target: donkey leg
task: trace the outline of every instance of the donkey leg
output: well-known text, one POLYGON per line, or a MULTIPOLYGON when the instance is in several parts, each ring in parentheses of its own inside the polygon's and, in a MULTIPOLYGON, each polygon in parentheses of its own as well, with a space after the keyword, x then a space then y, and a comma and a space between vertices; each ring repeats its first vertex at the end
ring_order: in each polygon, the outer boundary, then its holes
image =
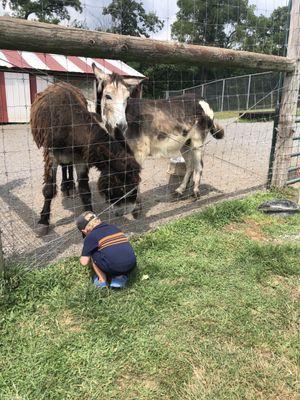
POLYGON ((69 196, 68 179, 68 165, 64 164, 62 165, 61 166, 62 170, 62 174, 61 191, 64 193, 68 196, 69 196))
POLYGON ((57 163, 55 159, 49 157, 45 162, 45 173, 44 177, 45 181, 43 189, 44 203, 43 208, 40 215, 40 219, 38 222, 38 227, 37 234, 41 236, 46 234, 48 232, 49 224, 51 209, 51 203, 53 198, 56 194, 56 183, 57 167, 57 163))
POLYGON ((70 191, 75 189, 75 184, 73 176, 73 165, 71 164, 63 164, 62 167, 62 176, 61 191, 68 196, 70 195, 70 191))
POLYGON ((192 174, 193 172, 193 157, 191 148, 187 146, 183 146, 181 150, 180 150, 186 164, 186 172, 181 184, 180 185, 175 191, 177 194, 181 196, 186 189, 189 182, 192 174))
POLYGON ((75 166, 77 175, 78 183, 78 189, 83 205, 84 211, 93 211, 91 200, 91 194, 89 184, 89 178, 88 174, 89 170, 87 165, 85 164, 76 164, 75 166))
POLYGON ((68 166, 68 179, 70 183, 71 189, 75 189, 75 183, 73 173, 73 166, 74 165, 70 164, 68 166))
POLYGON ((194 185, 193 192, 194 190, 194 195, 197 199, 200 195, 200 182, 202 175, 203 168, 202 151, 202 146, 203 142, 202 140, 198 140, 194 142, 193 143, 194 149, 192 150, 193 156, 193 164, 194 170, 193 177, 194 185))
POLYGON ((141 215, 142 211, 142 204, 140 190, 140 186, 138 189, 137 199, 136 197, 136 203, 134 208, 132 212, 132 215, 134 219, 136 219, 141 215))

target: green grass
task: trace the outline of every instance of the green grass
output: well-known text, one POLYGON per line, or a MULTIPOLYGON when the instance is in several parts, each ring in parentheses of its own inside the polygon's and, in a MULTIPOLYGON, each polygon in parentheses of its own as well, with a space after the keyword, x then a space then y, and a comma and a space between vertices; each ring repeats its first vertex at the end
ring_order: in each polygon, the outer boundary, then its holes
MULTIPOLYGON (((239 111, 233 111, 217 112, 215 113, 215 117, 218 119, 224 119, 235 118, 239 118, 239 119, 239 122, 244 123, 264 122, 266 121, 260 117, 261 118, 254 118, 248 119, 240 118, 239 117, 240 113, 246 112, 245 110, 241 110, 239 111)), ((275 111, 271 109, 264 109, 262 110, 256 110, 259 111, 265 111, 263 112, 271 111, 275 111)), ((273 120, 273 118, 271 118, 267 120, 273 120)))
POLYGON ((273 194, 260 194, 243 200, 227 202, 209 208, 203 212, 164 226, 156 231, 135 239, 134 246, 138 256, 139 268, 129 287, 121 292, 99 291, 90 284, 88 272, 74 258, 43 269, 29 272, 11 272, 2 284, 1 329, 0 400, 84 399, 88 400, 109 399, 177 399, 213 400, 244 399, 297 399, 298 392, 296 375, 299 363, 298 310, 299 290, 299 244, 295 238, 300 226, 300 215, 286 219, 270 217, 259 213, 256 208, 262 201, 271 198, 273 194))
POLYGON ((239 116, 239 111, 226 111, 222 112, 215 112, 215 118, 219 119, 223 119, 236 118, 239 116))

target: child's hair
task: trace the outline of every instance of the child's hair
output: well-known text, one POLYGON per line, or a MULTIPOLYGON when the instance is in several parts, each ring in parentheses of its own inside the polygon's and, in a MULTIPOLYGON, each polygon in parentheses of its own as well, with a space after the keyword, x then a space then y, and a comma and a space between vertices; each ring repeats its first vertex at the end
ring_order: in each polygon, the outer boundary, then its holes
POLYGON ((86 229, 91 229, 89 230, 95 229, 93 228, 101 223, 101 220, 99 218, 95 218, 93 219, 89 222, 88 223, 86 227, 86 229))
POLYGON ((96 226, 101 223, 100 217, 99 219, 97 216, 97 215, 90 211, 87 211, 83 213, 76 219, 76 224, 78 229, 81 231, 82 231, 85 229, 92 229, 96 226))

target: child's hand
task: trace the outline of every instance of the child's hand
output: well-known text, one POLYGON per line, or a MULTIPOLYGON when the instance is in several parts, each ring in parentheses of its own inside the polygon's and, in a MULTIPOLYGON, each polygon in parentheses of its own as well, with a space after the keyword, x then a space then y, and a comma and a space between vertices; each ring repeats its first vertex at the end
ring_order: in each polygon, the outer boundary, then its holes
POLYGON ((81 265, 85 266, 89 265, 90 261, 90 257, 88 256, 82 256, 81 255, 80 260, 81 265))

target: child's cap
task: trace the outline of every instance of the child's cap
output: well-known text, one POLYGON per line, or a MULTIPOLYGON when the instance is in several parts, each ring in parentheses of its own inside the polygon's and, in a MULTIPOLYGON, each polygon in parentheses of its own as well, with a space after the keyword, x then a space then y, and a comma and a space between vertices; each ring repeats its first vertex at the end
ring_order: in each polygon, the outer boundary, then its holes
POLYGON ((84 230, 89 222, 98 217, 93 213, 89 211, 88 211, 83 213, 76 219, 76 223, 77 227, 80 231, 84 230))

